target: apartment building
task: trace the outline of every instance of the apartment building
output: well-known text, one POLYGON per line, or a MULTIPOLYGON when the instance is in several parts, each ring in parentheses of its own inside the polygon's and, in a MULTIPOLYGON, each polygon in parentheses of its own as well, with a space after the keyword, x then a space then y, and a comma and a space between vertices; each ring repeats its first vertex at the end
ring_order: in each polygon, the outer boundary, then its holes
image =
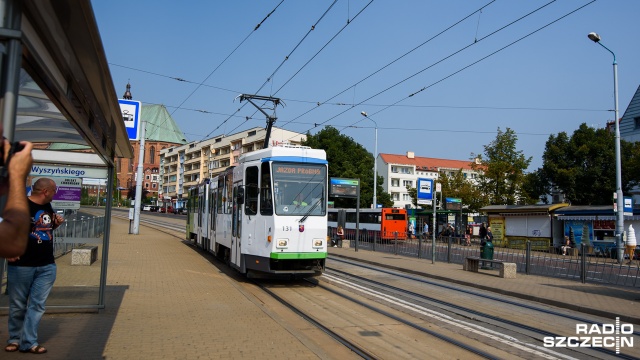
MULTIPOLYGON (((221 135, 199 142, 192 142, 184 145, 167 148, 160 151, 160 192, 159 197, 162 203, 179 208, 183 207, 186 200, 189 188, 196 185, 203 179, 215 176, 227 168, 238 163, 241 155, 259 149, 263 148, 266 132, 264 128, 256 127, 251 129, 228 135, 221 135)), ((307 137, 303 134, 273 127, 271 131, 269 145, 273 146, 279 143, 287 143, 298 146, 307 137)))
POLYGON ((452 175, 461 170, 464 177, 472 180, 477 178, 478 173, 471 168, 471 161, 467 160, 453 160, 422 157, 415 156, 414 152, 408 152, 404 155, 386 154, 381 153, 376 157, 378 174, 384 178, 383 185, 384 191, 389 193, 394 203, 394 207, 404 207, 411 204, 411 199, 407 190, 407 186, 414 188, 417 187, 417 178, 424 178, 438 180, 440 172, 444 172, 448 175, 452 175))

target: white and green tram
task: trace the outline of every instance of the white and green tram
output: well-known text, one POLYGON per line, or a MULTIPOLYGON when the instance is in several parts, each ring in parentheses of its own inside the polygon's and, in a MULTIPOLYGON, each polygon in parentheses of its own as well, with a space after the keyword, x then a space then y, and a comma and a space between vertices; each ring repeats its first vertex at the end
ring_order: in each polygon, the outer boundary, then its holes
POLYGON ((206 179, 190 190, 188 203, 187 240, 225 260, 228 264, 242 273, 256 272, 274 274, 286 274, 306 276, 320 275, 324 270, 327 253, 327 181, 328 165, 325 151, 299 146, 282 145, 259 150, 241 155, 239 162, 211 179, 206 179))

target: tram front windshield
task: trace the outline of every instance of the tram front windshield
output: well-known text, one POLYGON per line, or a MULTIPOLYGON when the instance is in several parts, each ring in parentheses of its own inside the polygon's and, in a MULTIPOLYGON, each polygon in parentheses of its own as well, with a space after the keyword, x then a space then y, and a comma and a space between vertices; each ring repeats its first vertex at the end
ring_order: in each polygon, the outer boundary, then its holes
POLYGON ((326 165, 319 164, 273 163, 273 178, 275 205, 276 214, 282 216, 324 216, 326 213, 326 165))

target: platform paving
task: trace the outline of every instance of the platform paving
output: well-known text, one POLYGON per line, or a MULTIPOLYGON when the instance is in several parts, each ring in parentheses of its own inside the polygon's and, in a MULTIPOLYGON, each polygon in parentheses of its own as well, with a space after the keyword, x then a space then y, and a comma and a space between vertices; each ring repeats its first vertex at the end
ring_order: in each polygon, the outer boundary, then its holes
MULTIPOLYGON (((36 357, 42 359, 254 359, 262 358, 299 359, 319 358, 317 354, 310 350, 266 311, 260 303, 253 300, 243 292, 236 280, 231 279, 221 271, 221 265, 212 262, 182 240, 182 234, 170 235, 142 225, 139 235, 128 235, 128 221, 113 218, 112 222, 105 301, 106 308, 95 313, 45 314, 40 327, 40 341, 50 352, 36 357)), ((518 274, 515 279, 498 278, 495 274, 463 271, 461 265, 436 262, 384 253, 344 248, 329 248, 330 255, 356 259, 380 266, 402 269, 499 294, 507 294, 548 304, 575 309, 599 309, 599 315, 611 318, 620 317, 622 321, 640 324, 640 290, 593 284, 583 284, 577 281, 518 274)), ((35 356, 18 353, 6 353, 0 349, 0 359, 22 359, 35 356)), ((0 319, 0 338, 5 342, 7 337, 7 318, 4 314, 0 319)))

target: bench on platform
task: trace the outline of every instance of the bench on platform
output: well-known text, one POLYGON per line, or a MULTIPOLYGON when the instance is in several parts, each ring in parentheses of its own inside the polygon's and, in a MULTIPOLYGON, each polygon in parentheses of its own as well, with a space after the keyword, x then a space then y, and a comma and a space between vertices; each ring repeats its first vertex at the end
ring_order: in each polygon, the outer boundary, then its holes
POLYGON ((480 262, 493 265, 498 265, 499 273, 499 277, 504 278, 516 278, 517 269, 515 263, 511 263, 500 260, 493 260, 483 259, 479 257, 466 257, 465 262, 463 268, 466 271, 478 272, 480 267, 480 262))
POLYGON ((71 256, 71 265, 90 265, 97 260, 97 256, 98 246, 85 245, 77 248, 72 249, 71 256))

